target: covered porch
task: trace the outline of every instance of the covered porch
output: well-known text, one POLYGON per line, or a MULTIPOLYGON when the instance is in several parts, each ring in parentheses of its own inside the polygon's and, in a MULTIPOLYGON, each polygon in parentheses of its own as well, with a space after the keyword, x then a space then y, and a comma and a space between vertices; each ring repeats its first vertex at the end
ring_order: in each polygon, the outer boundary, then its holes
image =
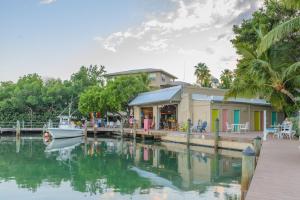
POLYGON ((136 98, 131 101, 129 105, 133 108, 134 118, 139 128, 146 130, 150 129, 159 130, 176 130, 178 122, 178 105, 181 100, 181 86, 174 87, 143 93, 139 94, 136 98))

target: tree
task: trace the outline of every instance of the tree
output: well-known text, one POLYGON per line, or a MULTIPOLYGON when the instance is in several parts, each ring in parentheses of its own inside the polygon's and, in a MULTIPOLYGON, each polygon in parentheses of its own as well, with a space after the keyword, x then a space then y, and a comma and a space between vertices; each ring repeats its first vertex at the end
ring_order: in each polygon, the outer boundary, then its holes
MULTIPOLYGON (((95 65, 88 67, 81 67, 79 71, 73 74, 70 80, 63 81, 59 79, 52 78, 43 80, 42 77, 37 74, 30 74, 19 78, 19 79, 16 83, 12 82, 2 82, 0 85, 0 121, 12 121, 23 120, 27 121, 33 118, 37 121, 42 121, 44 122, 50 119, 54 119, 73 101, 73 110, 78 110, 78 98, 82 92, 86 91, 90 87, 96 86, 101 87, 104 83, 104 76, 105 71, 104 66, 99 66, 95 65)), ((77 117, 82 117, 78 115, 77 117)))
POLYGON ((258 47, 265 34, 267 34, 270 30, 284 19, 288 19, 292 18, 296 15, 295 11, 286 8, 274 1, 266 1, 264 8, 257 11, 253 14, 251 19, 243 21, 243 23, 239 26, 234 26, 235 37, 232 42, 237 51, 240 56, 235 73, 235 78, 232 87, 227 94, 227 97, 232 96, 255 97, 253 98, 262 97, 269 101, 276 109, 285 111, 287 115, 297 109, 298 105, 294 102, 299 94, 295 88, 299 88, 299 72, 298 59, 300 58, 299 43, 299 36, 294 36, 278 42, 270 47, 269 49, 262 54, 257 53, 258 47))
POLYGON ((105 110, 105 102, 101 102, 105 99, 101 96, 103 95, 102 90, 102 88, 98 86, 92 86, 80 95, 79 103, 78 108, 81 113, 85 114, 87 113, 100 112, 105 110))
POLYGON ((260 55, 263 53, 273 45, 276 43, 293 34, 296 34, 296 32, 300 31, 300 17, 299 13, 300 5, 300 1, 298 0, 282 0, 279 2, 283 5, 280 6, 284 6, 289 9, 294 10, 297 16, 290 19, 283 19, 283 20, 280 24, 275 27, 264 36, 259 46, 258 51, 258 55, 260 55))
MULTIPOLYGON (((300 82, 300 62, 296 62, 292 64, 288 64, 283 62, 278 62, 278 58, 275 58, 271 56, 268 57, 264 56, 260 57, 256 54, 240 47, 239 51, 243 53, 243 57, 244 61, 237 70, 237 78, 234 80, 233 85, 230 89, 227 95, 230 96, 235 96, 262 97, 271 102, 272 105, 279 110, 281 110, 286 106, 292 104, 296 105, 296 100, 295 96, 298 92, 294 89, 299 86, 300 82)), ((269 52, 270 55, 274 55, 272 52, 269 52)), ((269 49, 271 51, 274 49, 269 49)))
POLYGON ((233 81, 234 75, 232 71, 228 69, 226 69, 222 71, 220 78, 220 83, 219 88, 224 89, 229 89, 231 86, 233 81))
POLYGON ((149 90, 149 81, 146 75, 138 75, 134 76, 122 76, 108 81, 106 86, 102 88, 95 86, 83 93, 80 97, 79 105, 79 109, 82 114, 86 114, 90 112, 107 112, 107 111, 118 114, 121 116, 120 111, 128 112, 128 103, 136 96, 140 93, 144 92, 149 90))
POLYGON ((200 84, 201 87, 212 87, 211 78, 211 76, 210 71, 205 63, 198 63, 198 65, 194 66, 195 70, 194 74, 197 78, 197 83, 200 84))

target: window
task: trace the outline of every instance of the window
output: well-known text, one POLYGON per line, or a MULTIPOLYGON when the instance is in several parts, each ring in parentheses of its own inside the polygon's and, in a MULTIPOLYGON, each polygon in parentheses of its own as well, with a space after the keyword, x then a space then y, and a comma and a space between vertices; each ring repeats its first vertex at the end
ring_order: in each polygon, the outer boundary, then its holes
POLYGON ((149 76, 148 76, 150 81, 154 81, 156 78, 156 73, 150 73, 149 76))
POLYGON ((161 78, 162 82, 165 82, 166 78, 167 77, 163 74, 161 74, 161 78))

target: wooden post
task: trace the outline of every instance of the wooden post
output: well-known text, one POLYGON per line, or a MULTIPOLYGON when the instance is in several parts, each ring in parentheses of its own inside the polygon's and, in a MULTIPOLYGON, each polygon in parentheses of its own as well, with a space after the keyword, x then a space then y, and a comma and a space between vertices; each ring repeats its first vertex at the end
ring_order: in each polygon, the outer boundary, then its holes
POLYGON ((220 139, 219 134, 219 120, 218 117, 215 121, 215 126, 214 141, 214 147, 216 153, 218 151, 218 147, 219 137, 220 139))
POLYGON ((190 143, 190 139, 191 129, 191 119, 188 119, 187 124, 188 122, 187 131, 187 145, 191 144, 190 143))
POLYGON ((16 128, 16 137, 20 137, 21 129, 20 125, 20 121, 18 120, 17 119, 16 128))
POLYGON ((256 156, 259 156, 261 148, 261 142, 262 138, 258 136, 256 138, 255 137, 253 141, 254 149, 256 156))
POLYGON ((123 125, 124 121, 122 117, 121 120, 121 125, 120 123, 121 134, 122 139, 124 136, 124 130, 123 125))
POLYGON ((132 121, 134 121, 133 125, 134 129, 133 133, 134 141, 136 141, 136 132, 137 132, 136 128, 137 124, 135 123, 137 123, 135 119, 132 121))
POLYGON ((243 151, 242 156, 242 170, 241 185, 242 199, 244 199, 248 190, 250 183, 254 173, 255 165, 255 153, 253 149, 249 147, 248 147, 243 151))
POLYGON ((84 137, 87 138, 87 126, 85 124, 84 131, 84 137))
POLYGON ((94 138, 96 136, 97 132, 97 123, 94 123, 93 128, 94 138))

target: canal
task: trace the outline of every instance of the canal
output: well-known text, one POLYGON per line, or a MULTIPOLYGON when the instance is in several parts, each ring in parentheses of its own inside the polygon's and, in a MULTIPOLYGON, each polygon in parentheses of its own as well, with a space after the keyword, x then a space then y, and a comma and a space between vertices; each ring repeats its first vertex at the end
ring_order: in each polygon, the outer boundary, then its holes
POLYGON ((156 200, 175 199, 232 200, 241 200, 241 170, 242 160, 236 156, 222 155, 180 146, 179 144, 149 143, 136 142, 129 140, 106 138, 78 138, 58 140, 46 144, 41 137, 33 137, 22 137, 18 139, 14 137, 1 137, 0 142, 0 199, 20 199, 27 200, 36 199, 40 200, 65 199, 77 200, 82 199, 151 199, 156 200))

